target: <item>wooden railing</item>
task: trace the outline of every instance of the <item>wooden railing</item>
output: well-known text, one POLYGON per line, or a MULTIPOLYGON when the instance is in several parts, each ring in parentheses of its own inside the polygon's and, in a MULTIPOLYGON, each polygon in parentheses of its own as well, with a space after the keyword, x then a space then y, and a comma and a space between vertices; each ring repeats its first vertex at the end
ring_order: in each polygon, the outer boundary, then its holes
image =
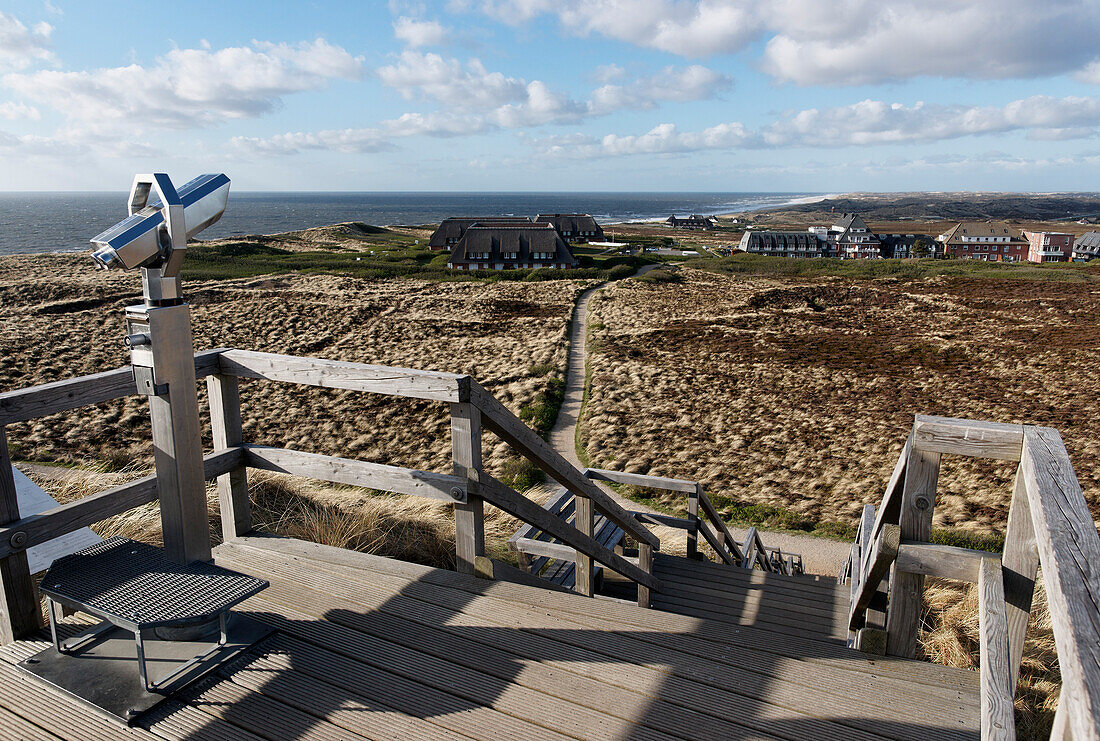
MULTIPOLYGON (((203 459, 206 480, 216 479, 223 535, 226 541, 252 531, 247 476, 248 467, 444 501, 454 504, 457 569, 473 575, 486 556, 483 521, 485 501, 549 533, 578 552, 577 592, 592 595, 592 562, 597 562, 638 583, 639 603, 648 607, 650 590, 660 590, 660 582, 652 575, 652 552, 660 541, 469 376, 237 350, 214 350, 195 355, 196 378, 207 378, 214 451, 203 459), (253 445, 243 439, 238 379, 242 377, 437 401, 450 404, 453 469, 448 475, 287 449, 253 445), (577 505, 576 526, 559 519, 484 471, 481 458, 483 425, 575 494, 577 505), (592 538, 593 511, 601 512, 639 543, 639 561, 633 564, 592 538)), ((125 368, 0 394, 0 640, 4 643, 30 635, 41 626, 40 608, 25 549, 158 499, 158 487, 155 474, 25 518, 19 516, 5 429, 7 425, 137 394, 131 368, 125 368)))
POLYGON ((856 541, 839 577, 852 585, 849 621, 853 645, 865 651, 912 657, 915 652, 925 575, 977 583, 979 591, 980 658, 983 738, 1014 738, 1013 699, 1038 571, 1042 567, 1062 678, 1062 690, 1052 738, 1100 739, 1100 538, 1058 431, 1048 428, 923 416, 917 416, 879 507, 865 506, 856 541), (928 543, 942 453, 1010 461, 1018 463, 1002 555, 928 543))
POLYGON ((700 482, 590 468, 585 470, 584 475, 591 479, 686 494, 688 499, 688 518, 683 518, 637 511, 630 513, 640 522, 687 530, 687 554, 689 558, 697 558, 699 534, 710 545, 719 559, 727 565, 748 569, 759 568, 766 571, 790 574, 803 573, 801 554, 783 554, 779 548, 766 548, 755 527, 751 527, 743 544, 739 545, 704 490, 700 482))

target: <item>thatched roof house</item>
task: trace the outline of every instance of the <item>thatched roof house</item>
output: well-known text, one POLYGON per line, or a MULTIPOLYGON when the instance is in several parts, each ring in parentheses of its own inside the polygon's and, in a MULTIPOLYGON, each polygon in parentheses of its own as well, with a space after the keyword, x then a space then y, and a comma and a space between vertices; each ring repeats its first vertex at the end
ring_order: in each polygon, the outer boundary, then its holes
POLYGON ((535 218, 535 222, 551 224, 566 242, 578 242, 603 241, 605 237, 603 230, 590 214, 540 214, 535 218))
POLYGON ((488 217, 451 217, 443 220, 440 225, 431 236, 429 242, 429 249, 436 251, 441 251, 451 249, 457 244, 467 229, 474 224, 491 225, 524 225, 532 223, 528 217, 512 217, 490 216, 488 217))
POLYGON ((490 270, 548 268, 563 269, 576 267, 578 262, 569 250, 568 246, 551 224, 528 222, 524 224, 476 223, 467 228, 453 250, 447 267, 459 270, 490 270))

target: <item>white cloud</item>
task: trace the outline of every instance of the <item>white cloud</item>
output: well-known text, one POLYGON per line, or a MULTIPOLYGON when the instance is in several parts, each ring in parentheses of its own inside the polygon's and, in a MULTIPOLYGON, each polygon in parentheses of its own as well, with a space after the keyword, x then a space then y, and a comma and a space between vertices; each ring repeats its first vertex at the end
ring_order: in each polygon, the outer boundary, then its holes
POLYGON ((1036 139, 1077 139, 1094 137, 1100 133, 1100 99, 1084 97, 1065 97, 1033 96, 1000 106, 933 105, 920 102, 910 106, 867 99, 854 104, 829 108, 794 111, 759 129, 752 130, 738 122, 724 123, 697 131, 681 131, 672 123, 663 123, 640 135, 609 134, 600 139, 576 135, 535 140, 545 153, 569 157, 686 153, 696 151, 804 147, 850 147, 931 142, 970 136, 1004 134, 1021 131, 1036 139))
POLYGON ((543 15, 556 16, 564 33, 581 36, 594 34, 687 57, 701 57, 742 52, 758 41, 766 41, 760 66, 776 80, 803 85, 843 85, 866 84, 924 76, 999 79, 1079 72, 1079 79, 1100 83, 1100 60, 1096 59, 1095 40, 1100 34, 1100 4, 1093 0, 767 0, 485 0, 477 6, 484 12, 510 25, 537 21, 543 15))
POLYGON ((41 115, 38 109, 20 102, 9 102, 0 102, 0 118, 11 120, 39 120, 41 115))
POLYGON ((1094 84, 1100 84, 1100 58, 1092 61, 1079 71, 1075 76, 1079 81, 1094 84))
POLYGON ((0 72, 24 69, 38 63, 52 63, 55 57, 49 47, 49 42, 53 29, 48 23, 42 22, 35 24, 33 29, 29 29, 15 17, 0 11, 0 72))
POLYGON ((259 156, 295 154, 307 150, 328 150, 344 153, 364 153, 386 151, 394 148, 382 132, 375 129, 349 129, 328 130, 317 132, 292 132, 265 138, 257 137, 235 137, 230 140, 230 148, 242 154, 259 156))
POLYGON ((448 39, 448 30, 437 21, 421 21, 403 15, 393 23, 395 37, 411 47, 436 46, 444 44, 448 39))
POLYGON ((71 125, 92 130, 140 130, 143 126, 181 128, 216 124, 226 120, 259 116, 276 108, 285 94, 321 88, 334 79, 356 79, 362 76, 362 59, 322 39, 295 45, 254 42, 251 47, 233 47, 212 51, 201 49, 173 49, 152 67, 135 65, 78 72, 45 70, 32 73, 13 73, 5 76, 2 84, 23 96, 44 103, 66 115, 71 125))
POLYGON ((848 0, 842 12, 816 0, 781 0, 770 7, 772 17, 765 20, 777 34, 768 41, 761 66, 775 78, 803 85, 845 85, 871 83, 921 76, 984 78, 1016 78, 1072 72, 1095 55, 1093 40, 1100 31, 1100 6, 1092 0, 978 0, 962 3, 951 0, 848 0), (1057 39, 1056 43, 1036 43, 1036 39, 1057 39))
POLYGON ((402 52, 395 63, 378 68, 377 75, 384 84, 397 90, 408 100, 425 97, 461 110, 486 110, 522 100, 527 92, 524 80, 508 77, 498 72, 488 72, 479 60, 473 58, 464 67, 459 60, 443 57, 438 54, 407 50, 402 52))
POLYGON ((619 40, 690 57, 698 57, 741 50, 758 32, 758 21, 754 8, 756 4, 747 0, 699 0, 695 2, 680 0, 487 0, 480 5, 483 11, 504 22, 514 24, 526 22, 540 15, 550 13, 556 14, 566 32, 584 36, 595 33, 619 40))
POLYGON ((694 65, 684 68, 667 67, 652 77, 638 79, 627 85, 608 84, 594 90, 588 104, 590 113, 597 115, 625 109, 646 110, 655 108, 659 102, 684 102, 709 99, 730 86, 731 82, 729 77, 699 65, 694 65))

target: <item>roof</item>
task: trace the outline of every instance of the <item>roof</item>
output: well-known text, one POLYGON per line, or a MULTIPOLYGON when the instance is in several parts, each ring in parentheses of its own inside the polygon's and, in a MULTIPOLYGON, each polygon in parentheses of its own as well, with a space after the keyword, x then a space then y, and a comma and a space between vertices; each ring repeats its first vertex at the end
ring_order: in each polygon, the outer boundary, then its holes
POLYGON ((861 228, 869 231, 869 228, 862 218, 856 213, 844 213, 833 225, 832 229, 838 231, 843 231, 852 228, 861 228))
POLYGON ((708 217, 692 214, 688 217, 680 218, 673 214, 665 222, 673 225, 682 224, 693 224, 710 226, 714 223, 712 219, 708 217))
POLYGON ((1074 249, 1080 249, 1090 251, 1096 251, 1100 250, 1100 232, 1096 231, 1090 231, 1078 237, 1073 244, 1074 249))
POLYGON ((547 222, 537 223, 529 221, 525 224, 475 224, 466 229, 464 235, 454 247, 449 262, 453 264, 470 261, 469 254, 490 253, 490 261, 501 260, 504 253, 517 253, 516 261, 527 261, 535 253, 555 253, 554 262, 575 264, 576 260, 556 229, 547 222))
POLYGON ((466 229, 476 223, 485 224, 530 224, 531 220, 526 217, 502 216, 484 216, 476 217, 467 216, 463 217, 451 217, 444 219, 432 235, 429 241, 429 247, 440 248, 448 247, 461 238, 466 229))
POLYGON ((603 237, 603 230, 590 214, 540 214, 534 218, 535 222, 552 224, 560 232, 568 232, 574 235, 580 232, 594 232, 594 236, 603 237))
POLYGON ((982 222, 961 222, 947 232, 944 236, 943 243, 949 243, 959 241, 964 237, 1009 237, 1012 242, 1025 242, 1021 232, 1005 222, 995 221, 986 221, 982 222))
POLYGON ((747 233, 749 238, 746 246, 755 246, 772 245, 815 249, 819 249, 821 241, 814 233, 799 231, 755 231, 747 233))

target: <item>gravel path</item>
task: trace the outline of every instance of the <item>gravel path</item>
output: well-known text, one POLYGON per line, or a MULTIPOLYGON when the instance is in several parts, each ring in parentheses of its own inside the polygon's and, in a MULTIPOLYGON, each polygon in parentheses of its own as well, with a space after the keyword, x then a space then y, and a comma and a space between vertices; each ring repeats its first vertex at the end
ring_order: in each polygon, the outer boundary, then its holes
MULTIPOLYGON (((580 469, 584 468, 576 453, 576 426, 582 407, 585 380, 586 344, 588 309, 591 298, 601 285, 583 292, 578 299, 573 315, 568 359, 565 396, 556 423, 549 435, 550 444, 568 461, 580 469)), ((850 544, 813 536, 761 530, 762 538, 767 546, 802 554, 806 572, 835 576, 850 550, 850 544)), ((686 546, 685 531, 655 526, 654 531, 662 541, 662 550, 683 553, 686 546)), ((652 508, 624 497, 601 483, 601 488, 621 506, 628 510, 655 512, 652 508)), ((730 528, 735 538, 743 540, 748 528, 730 528)), ((659 266, 651 265, 642 268, 636 275, 640 275, 659 266)))

